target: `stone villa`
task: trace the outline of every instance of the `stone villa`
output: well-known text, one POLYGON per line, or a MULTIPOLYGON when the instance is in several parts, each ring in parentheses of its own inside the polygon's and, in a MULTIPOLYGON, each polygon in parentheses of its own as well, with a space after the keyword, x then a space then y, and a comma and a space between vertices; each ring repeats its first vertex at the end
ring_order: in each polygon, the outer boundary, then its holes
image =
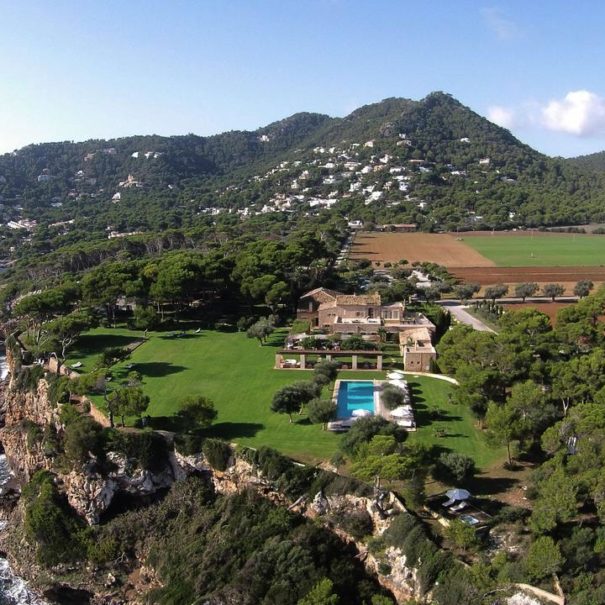
POLYGON ((359 335, 371 340, 377 339, 380 334, 386 334, 388 338, 398 340, 404 363, 404 370, 430 372, 432 363, 436 356, 436 351, 431 342, 436 326, 421 313, 407 313, 405 305, 401 302, 382 305, 380 294, 376 293, 356 295, 350 295, 323 288, 317 288, 303 295, 299 300, 297 308, 297 319, 308 321, 312 329, 321 329, 333 334, 339 334, 344 338, 353 335, 359 335))

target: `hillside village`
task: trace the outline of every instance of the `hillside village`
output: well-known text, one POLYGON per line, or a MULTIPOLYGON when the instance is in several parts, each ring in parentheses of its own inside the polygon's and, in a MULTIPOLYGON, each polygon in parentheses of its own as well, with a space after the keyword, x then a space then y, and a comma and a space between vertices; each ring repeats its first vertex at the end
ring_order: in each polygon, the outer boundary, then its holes
POLYGON ((346 217, 353 224, 414 224, 423 231, 517 227, 530 224, 572 224, 600 217, 598 200, 603 191, 599 175, 574 163, 539 155, 500 128, 488 122, 444 93, 433 93, 418 103, 394 98, 364 107, 343 119, 311 114, 298 114, 254 132, 239 132, 209 137, 140 137, 80 143, 60 143, 26 147, 0 158, 0 242, 5 249, 31 240, 39 229, 49 229, 49 236, 60 242, 78 240, 93 233, 97 238, 120 238, 172 228, 189 229, 252 219, 287 220, 303 217, 346 217), (549 197, 557 196, 556 212, 546 208, 549 197), (543 187, 546 179, 554 185, 551 189, 543 187))

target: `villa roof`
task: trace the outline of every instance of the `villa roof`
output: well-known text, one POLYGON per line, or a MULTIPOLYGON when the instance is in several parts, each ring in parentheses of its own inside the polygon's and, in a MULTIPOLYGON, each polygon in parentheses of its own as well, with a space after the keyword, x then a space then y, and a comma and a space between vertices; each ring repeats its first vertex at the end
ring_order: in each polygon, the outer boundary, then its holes
POLYGON ((418 327, 416 328, 411 328, 402 330, 399 334, 399 340, 401 344, 406 344, 409 338, 414 342, 423 341, 431 342, 431 333, 429 329, 425 327, 418 327))
POLYGON ((306 293, 301 296, 301 299, 308 298, 312 298, 321 303, 332 301, 336 300, 337 296, 341 296, 341 293, 336 291, 321 287, 320 287, 306 293))
POLYGON ((377 293, 371 293, 373 294, 355 295, 345 295, 341 294, 336 297, 336 305, 381 305, 381 296, 377 293))

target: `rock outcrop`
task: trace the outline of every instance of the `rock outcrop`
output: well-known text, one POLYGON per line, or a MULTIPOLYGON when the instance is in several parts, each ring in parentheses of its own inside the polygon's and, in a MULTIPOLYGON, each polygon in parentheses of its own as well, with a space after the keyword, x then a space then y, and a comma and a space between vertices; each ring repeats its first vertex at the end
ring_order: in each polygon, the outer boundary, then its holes
MULTIPOLYGON (((63 430, 59 415, 59 406, 53 406, 50 400, 48 383, 42 378, 34 391, 18 388, 15 379, 5 384, 3 408, 4 415, 0 438, 13 471, 21 483, 27 482, 37 470, 44 469, 54 472, 61 490, 65 493, 70 505, 90 524, 97 524, 119 494, 137 497, 149 497, 167 489, 175 482, 192 474, 203 473, 210 478, 217 493, 228 495, 250 489, 254 489, 275 504, 325 524, 343 540, 355 546, 366 567, 401 602, 421 597, 415 570, 407 567, 404 558, 398 550, 390 549, 378 560, 362 541, 356 539, 338 524, 337 519, 353 515, 367 515, 371 521, 374 535, 378 536, 386 530, 393 515, 406 510, 394 493, 377 491, 375 497, 364 497, 352 495, 327 495, 320 491, 314 498, 301 497, 294 501, 289 499, 250 462, 242 456, 232 456, 225 471, 213 470, 202 455, 186 456, 173 449, 171 444, 164 464, 154 471, 144 469, 122 454, 114 451, 107 453, 107 464, 100 465, 93 457, 82 469, 68 471, 53 465, 53 458, 46 454, 40 440, 31 438, 33 434, 40 435, 45 427, 53 427, 60 436, 63 430), (385 560, 390 571, 385 575, 385 560)), ((123 602, 116 598, 115 603, 123 602)))

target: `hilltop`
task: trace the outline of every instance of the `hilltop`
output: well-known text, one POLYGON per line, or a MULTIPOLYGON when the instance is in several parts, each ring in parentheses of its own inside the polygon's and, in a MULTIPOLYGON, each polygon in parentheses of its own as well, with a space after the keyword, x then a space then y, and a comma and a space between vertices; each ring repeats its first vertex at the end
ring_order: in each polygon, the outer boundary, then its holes
POLYGON ((605 171, 605 151, 598 152, 569 159, 569 164, 585 169, 597 171, 601 172, 605 171))

